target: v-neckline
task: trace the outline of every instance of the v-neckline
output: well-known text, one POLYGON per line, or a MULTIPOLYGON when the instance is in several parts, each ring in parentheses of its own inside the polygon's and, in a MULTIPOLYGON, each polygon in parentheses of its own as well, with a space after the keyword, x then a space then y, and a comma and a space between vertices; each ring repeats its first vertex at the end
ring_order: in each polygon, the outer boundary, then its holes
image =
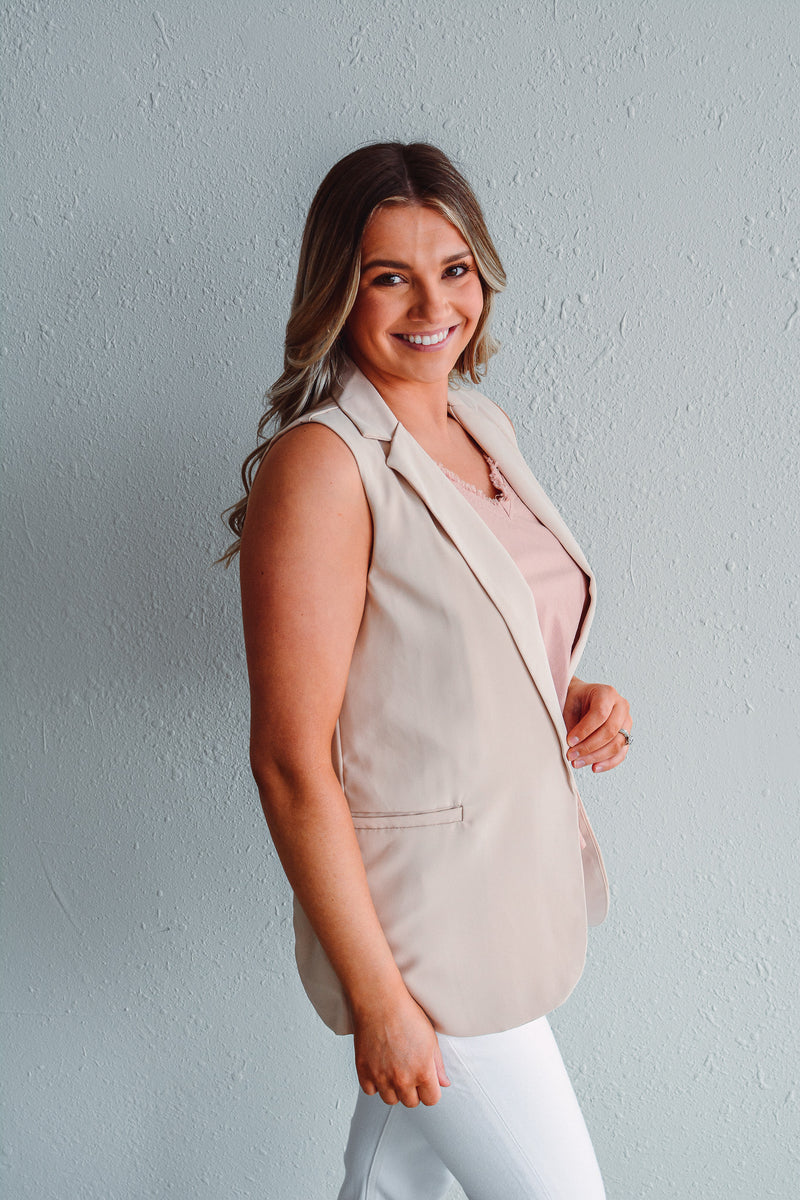
POLYGON ((506 504, 510 499, 506 483, 495 460, 484 451, 480 450, 489 470, 489 481, 497 493, 493 496, 489 496, 478 487, 460 476, 437 459, 436 464, 453 483, 491 505, 498 506, 506 504))

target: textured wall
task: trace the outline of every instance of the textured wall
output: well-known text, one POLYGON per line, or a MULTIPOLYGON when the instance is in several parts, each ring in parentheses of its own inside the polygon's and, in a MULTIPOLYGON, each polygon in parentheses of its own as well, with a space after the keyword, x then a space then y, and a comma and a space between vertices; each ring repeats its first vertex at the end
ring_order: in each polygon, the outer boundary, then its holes
POLYGON ((374 138, 432 139, 461 162, 483 200, 511 279, 497 322, 504 348, 484 388, 514 415, 532 465, 576 532, 599 576, 600 606, 582 675, 614 681, 634 708, 637 742, 623 770, 582 783, 614 885, 610 918, 593 936, 583 984, 553 1018, 613 1199, 794 1197, 797 1178, 797 1059, 786 1050, 797 1027, 797 665, 797 498, 800 269, 797 124, 800 23, 795 1, 547 0, 415 5, 414 0, 198 1, 45 0, 4 6, 4 83, 8 146, 5 365, 6 670, 3 937, 4 1130, 0 1190, 7 1200, 213 1200, 334 1196, 353 1087, 349 1044, 326 1033, 302 996, 292 964, 288 898, 245 762, 247 702, 235 575, 210 565, 226 543, 217 513, 237 496, 237 468, 253 440, 262 389, 275 377, 304 208, 323 173, 341 153, 374 138))

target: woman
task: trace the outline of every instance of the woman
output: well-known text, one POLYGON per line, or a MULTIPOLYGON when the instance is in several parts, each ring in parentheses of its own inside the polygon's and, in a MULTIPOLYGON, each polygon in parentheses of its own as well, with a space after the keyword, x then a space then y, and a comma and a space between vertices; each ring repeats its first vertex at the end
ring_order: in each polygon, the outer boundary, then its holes
POLYGON ((452 382, 478 380, 495 348, 487 328, 493 297, 504 286, 505 276, 474 195, 444 154, 429 145, 376 144, 349 154, 328 173, 309 210, 286 341, 285 366, 258 431, 275 419, 278 431, 254 450, 242 468, 246 495, 228 517, 240 556, 243 615, 251 692, 251 762, 271 834, 294 892, 297 961, 308 996, 331 1029, 353 1034, 360 1093, 351 1127, 341 1199, 444 1197, 455 1175, 472 1200, 569 1197, 591 1200, 604 1194, 594 1152, 545 1015, 566 997, 582 971, 587 924, 604 918, 608 894, 602 860, 573 783, 574 769, 606 770, 622 763, 631 737, 628 705, 612 687, 586 684, 573 675, 595 607, 593 576, 574 540, 521 459, 509 420, 491 401, 452 382))

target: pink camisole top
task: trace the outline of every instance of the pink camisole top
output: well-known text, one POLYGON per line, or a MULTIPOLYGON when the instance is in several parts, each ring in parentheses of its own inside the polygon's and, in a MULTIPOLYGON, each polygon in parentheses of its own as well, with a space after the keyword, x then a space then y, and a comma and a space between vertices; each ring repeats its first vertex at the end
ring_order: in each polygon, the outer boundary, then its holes
POLYGON ((545 647, 560 707, 564 706, 569 680, 569 661, 589 599, 587 576, 550 531, 523 502, 502 474, 496 462, 485 454, 495 498, 487 496, 439 463, 439 467, 469 502, 509 553, 532 591, 545 647))

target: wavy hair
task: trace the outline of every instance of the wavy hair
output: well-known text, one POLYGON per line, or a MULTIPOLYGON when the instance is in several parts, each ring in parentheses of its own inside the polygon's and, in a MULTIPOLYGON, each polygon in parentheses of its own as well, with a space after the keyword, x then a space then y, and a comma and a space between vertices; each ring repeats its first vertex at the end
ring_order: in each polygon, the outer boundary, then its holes
POLYGON ((283 373, 266 393, 267 407, 259 422, 256 447, 247 456, 240 471, 245 495, 223 514, 236 540, 220 559, 227 567, 238 553, 252 481, 270 442, 269 423, 276 422, 274 433, 326 401, 337 390, 346 358, 343 329, 356 298, 360 280, 362 236, 369 219, 379 208, 391 204, 420 205, 436 210, 462 234, 474 257, 483 292, 483 309, 474 333, 453 368, 452 378, 478 383, 497 347, 488 326, 494 296, 505 288, 506 276, 472 188, 441 150, 429 144, 392 142, 367 145, 343 157, 326 175, 311 204, 303 233, 296 284, 286 331, 283 373))

